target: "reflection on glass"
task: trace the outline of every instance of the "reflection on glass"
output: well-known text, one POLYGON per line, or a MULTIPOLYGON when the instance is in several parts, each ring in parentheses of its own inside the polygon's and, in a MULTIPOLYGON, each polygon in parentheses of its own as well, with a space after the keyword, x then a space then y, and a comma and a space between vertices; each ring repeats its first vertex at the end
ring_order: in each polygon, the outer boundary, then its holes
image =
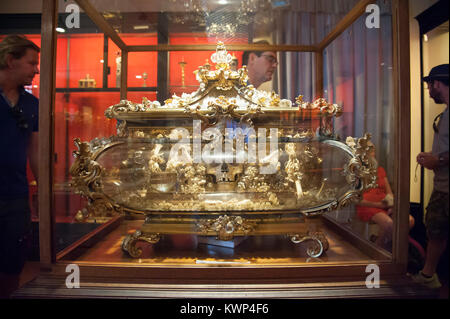
MULTIPOLYGON (((338 136, 358 136, 366 132, 371 132, 373 142, 377 147, 375 156, 379 166, 385 170, 388 183, 392 184, 394 173, 394 163, 391 158, 395 152, 393 143, 395 128, 392 120, 394 105, 393 92, 392 27, 391 1, 377 1, 381 13, 380 20, 380 29, 370 29, 365 26, 365 17, 360 17, 335 40, 327 47, 324 53, 324 63, 325 93, 330 100, 343 106, 343 115, 334 122, 334 127, 338 136)), ((365 239, 375 238, 380 231, 380 227, 369 220, 361 220, 357 215, 357 208, 349 207, 342 212, 341 216, 332 215, 340 224, 348 227, 365 239)), ((391 247, 391 242, 387 238, 388 246, 391 247)), ((378 237, 380 243, 384 235, 378 237)), ((396 212, 392 212, 394 217, 396 212)))
MULTIPOLYGON (((392 239, 394 208, 394 196, 385 170, 382 166, 378 166, 377 175, 377 187, 364 192, 362 199, 356 207, 357 217, 360 220, 365 223, 372 223, 378 225, 378 233, 370 235, 369 239, 379 246, 390 251, 392 250, 392 239)), ((410 215, 409 217, 410 229, 414 226, 414 218, 410 215)), ((370 155, 371 157, 375 158, 375 148, 370 155)))

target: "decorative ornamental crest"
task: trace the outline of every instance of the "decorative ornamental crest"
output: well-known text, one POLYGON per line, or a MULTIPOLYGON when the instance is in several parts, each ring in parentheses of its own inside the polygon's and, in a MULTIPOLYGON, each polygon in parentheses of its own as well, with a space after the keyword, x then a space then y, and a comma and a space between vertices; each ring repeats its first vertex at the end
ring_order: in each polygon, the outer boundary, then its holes
POLYGON ((227 69, 233 58, 232 57, 227 51, 223 42, 219 42, 216 49, 216 53, 212 54, 211 59, 212 62, 216 64, 216 68, 221 69, 227 69))

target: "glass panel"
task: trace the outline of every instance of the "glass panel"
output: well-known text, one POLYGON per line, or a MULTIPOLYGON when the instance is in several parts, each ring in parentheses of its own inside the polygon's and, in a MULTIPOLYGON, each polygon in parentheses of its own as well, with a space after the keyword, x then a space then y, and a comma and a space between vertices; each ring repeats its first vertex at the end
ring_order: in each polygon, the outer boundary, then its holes
MULTIPOLYGON (((91 140, 98 136, 108 136, 116 132, 116 123, 105 119, 104 114, 105 105, 113 105, 120 99, 119 88, 115 87, 114 76, 111 71, 115 72, 114 65, 117 47, 101 33, 93 33, 92 22, 83 15, 80 21, 80 28, 67 28, 66 15, 62 15, 61 20, 66 32, 58 33, 57 42, 56 73, 55 119, 54 156, 54 177, 55 236, 57 253, 66 253, 71 245, 76 242, 82 242, 85 237, 95 231, 103 224, 109 221, 109 217, 99 216, 87 220, 83 223, 79 222, 86 211, 87 200, 74 193, 71 187, 70 169, 74 161, 73 153, 76 149, 73 139, 91 140)), ((63 8, 68 4, 62 3, 63 8)))
MULTIPOLYGON (((134 91, 134 90, 128 92, 127 99, 131 101, 141 101, 145 98, 151 101, 156 101, 157 99, 157 92, 147 91, 134 91)), ((152 90, 152 88, 149 88, 149 90, 152 90)), ((138 88, 137 88, 138 90, 140 89, 138 88)))
POLYGON ((277 71, 274 75, 273 85, 273 89, 285 98, 294 101, 300 92, 306 101, 311 101, 316 98, 315 91, 314 57, 314 53, 308 52, 278 52, 279 64, 277 71), (293 74, 292 70, 299 70, 299 72, 293 74))
POLYGON ((70 185, 71 180, 70 169, 74 161, 73 153, 76 148, 73 142, 76 137, 85 140, 91 140, 98 136, 109 136, 115 132, 117 124, 104 118, 104 105, 114 105, 119 99, 119 92, 75 92, 67 91, 63 93, 57 93, 55 101, 55 155, 54 176, 56 236, 57 251, 59 252, 84 236, 106 221, 107 219, 101 217, 92 219, 83 225, 76 221, 80 213, 86 206, 86 200, 74 193, 70 185))
POLYGON ((395 139, 393 117, 394 106, 393 91, 392 28, 391 1, 377 1, 380 11, 380 28, 367 28, 366 23, 366 16, 362 16, 325 49, 324 60, 325 93, 331 101, 343 106, 343 115, 335 120, 334 126, 338 136, 360 136, 366 133, 370 133, 375 147, 374 155, 379 167, 377 183, 379 187, 364 194, 364 201, 359 205, 345 210, 341 217, 337 217, 338 221, 356 231, 365 239, 374 241, 380 246, 390 251, 392 250, 391 230, 388 226, 395 218, 396 212, 391 211, 394 199, 389 197, 390 189, 394 182, 394 163, 392 157, 395 151, 394 144, 395 139), (387 226, 383 229, 380 225, 384 222, 387 226))
MULTIPOLYGON (((91 198, 89 212, 93 215, 124 213, 132 218, 123 221, 108 237, 99 241, 95 248, 82 256, 80 260, 100 260, 132 262, 136 257, 148 264, 178 263, 199 264, 205 262, 222 263, 213 256, 223 249, 233 249, 225 258, 225 262, 267 264, 273 263, 255 258, 254 251, 270 257, 274 252, 267 248, 284 238, 284 251, 277 263, 303 263, 310 257, 322 257, 327 261, 339 261, 356 258, 370 258, 345 241, 347 255, 342 260, 336 246, 330 248, 328 238, 339 241, 337 233, 328 228, 320 215, 327 211, 345 203, 356 194, 354 189, 367 182, 354 179, 356 173, 352 161, 359 158, 353 146, 334 139, 329 115, 340 113, 338 105, 328 104, 311 104, 298 97, 296 109, 292 107, 293 103, 268 92, 256 90, 246 84, 247 76, 243 69, 235 71, 229 67, 234 58, 219 44, 217 50, 211 57, 211 69, 200 67, 195 75, 200 85, 197 91, 176 95, 162 103, 143 99, 142 103, 123 101, 107 109, 104 115, 118 120, 118 136, 104 137, 88 142, 79 142, 72 173, 72 181, 75 191, 91 198), (299 254, 292 244, 299 244, 310 240, 313 245, 299 254), (171 256, 161 261, 160 247, 166 247, 166 252, 171 256), (121 242, 121 248, 127 257, 123 258, 119 246, 107 247, 113 242, 121 242), (242 252, 246 261, 235 261, 242 252), (155 244, 151 248, 141 243, 155 244), (108 256, 104 256, 104 249, 108 250, 108 256)), ((364 146, 363 138, 355 144, 364 146)))
MULTIPOLYGON (((351 151, 338 144, 313 142, 309 143, 281 143, 277 145, 287 153, 294 152, 296 158, 301 159, 300 165, 304 166, 302 181, 299 185, 288 183, 291 167, 295 163, 286 156, 278 160, 282 171, 277 175, 264 176, 262 168, 254 170, 243 164, 236 163, 208 165, 199 164, 196 168, 200 185, 189 185, 188 175, 189 165, 183 165, 179 167, 172 167, 179 159, 173 144, 163 143, 154 145, 157 141, 150 143, 119 144, 103 152, 96 160, 109 173, 102 178, 103 193, 118 204, 129 209, 139 211, 255 211, 312 210, 316 207, 326 206, 336 199, 341 197, 351 189, 343 174, 343 167, 351 158, 351 151), (198 197, 193 190, 202 191, 198 197), (259 182, 249 180, 260 178, 259 182)), ((202 145, 204 161, 213 160, 212 155, 205 153, 207 143, 202 145)), ((240 152, 236 149, 236 156, 240 152)))
POLYGON ((102 87, 103 69, 104 58, 103 53, 103 34, 69 34, 58 36, 57 75, 57 87, 76 88, 97 88, 102 87))
MULTIPOLYGON (((109 1, 101 0, 91 0, 93 5, 119 33, 132 33, 153 32, 158 30, 158 23, 164 22, 165 26, 169 32, 206 33, 208 38, 221 37, 233 40, 238 34, 250 39, 263 37, 274 31, 282 38, 276 43, 305 45, 318 44, 355 5, 359 0, 336 0, 332 1, 324 0, 285 0, 281 1, 269 0, 172 0, 116 2, 113 9, 109 1)), ((126 45, 132 45, 128 38, 124 38, 126 45)), ((146 44, 143 37, 141 45, 146 44)))
POLYGON ((112 40, 108 38, 108 64, 109 70, 107 78, 107 87, 114 88, 119 88, 120 90, 121 72, 122 61, 121 58, 122 52, 112 40))
POLYGON ((156 52, 130 52, 128 55, 128 87, 138 87, 145 91, 144 87, 145 88, 149 89, 156 91, 157 83, 157 70, 156 66, 158 57, 156 52))

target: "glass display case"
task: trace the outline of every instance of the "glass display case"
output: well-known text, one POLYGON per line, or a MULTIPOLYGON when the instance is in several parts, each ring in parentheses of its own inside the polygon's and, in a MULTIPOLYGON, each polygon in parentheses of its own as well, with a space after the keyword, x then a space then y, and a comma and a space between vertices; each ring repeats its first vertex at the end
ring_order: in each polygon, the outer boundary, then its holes
POLYGON ((232 71, 232 58, 223 43, 219 43, 216 52, 210 57, 215 66, 196 70, 200 88, 191 94, 175 95, 163 104, 145 99, 140 104, 125 100, 105 110, 106 117, 119 120, 117 136, 94 140, 89 143, 76 139, 75 161, 71 169, 72 187, 77 192, 89 198, 89 207, 78 215, 78 220, 88 219, 91 215, 142 214, 146 219, 142 228, 124 238, 122 248, 133 258, 141 257, 142 250, 136 247, 137 240, 156 244, 163 235, 184 234, 211 236, 220 241, 229 241, 251 235, 287 235, 296 244, 310 239, 317 246, 308 250, 309 257, 320 257, 329 245, 323 232, 310 232, 305 226, 305 217, 317 216, 358 201, 363 192, 375 186, 377 161, 369 155, 373 150, 369 135, 356 140, 347 136, 347 144, 333 138, 332 118, 342 113, 342 108, 321 98, 312 103, 303 101, 302 96, 298 97, 294 107, 290 100, 282 99, 276 94, 257 90, 248 83, 247 66, 232 71), (319 118, 318 131, 302 126, 303 116, 319 118), (287 114, 291 121, 281 121, 282 114, 287 114))
MULTIPOLYGON (((40 127, 41 163, 39 177, 39 216, 41 265, 47 271, 41 281, 33 281, 18 292, 16 296, 118 296, 118 289, 129 287, 127 296, 184 296, 177 285, 216 297, 243 295, 232 288, 242 284, 258 298, 263 288, 270 297, 302 296, 333 297, 348 293, 351 285, 353 296, 387 296, 395 293, 412 294, 406 275, 409 195, 409 83, 408 14, 399 9, 409 3, 403 0, 381 1, 350 0, 328 1, 199 1, 193 0, 127 1, 75 0, 83 21, 103 34, 82 31, 83 27, 55 37, 56 16, 69 5, 64 1, 44 0, 40 84, 40 127), (358 218, 357 207, 363 193, 377 186, 378 167, 383 167, 392 186, 393 229, 391 238, 382 247, 369 240, 373 225, 358 218), (82 289, 65 289, 66 265, 76 264, 80 270, 82 289), (245 51, 267 68, 263 85, 255 87, 251 60, 244 61, 245 51), (380 269, 382 286, 377 290, 366 289, 367 265, 375 265, 380 269), (74 63, 67 59, 67 52, 86 37, 88 53, 74 63), (96 79, 98 88, 78 88, 78 81, 88 74, 96 79), (66 121, 56 121, 59 109, 69 98, 71 104, 66 121), (54 285, 54 277, 61 281, 59 288, 44 293, 39 287, 54 285), (76 233, 76 239, 61 248, 56 242, 76 233), (64 167, 55 162, 54 153, 65 153, 64 167), (54 227, 62 214, 66 227, 54 227), (98 46, 95 58, 87 43, 98 46), (66 81, 58 80, 56 71, 66 74, 66 81), (376 27, 366 21, 374 18, 380 23, 376 27), (73 128, 63 139, 64 128, 73 128), (82 67, 95 60, 96 67, 82 67), (87 95, 77 100, 77 94, 87 95)), ((75 11, 64 14, 68 20, 75 11)))

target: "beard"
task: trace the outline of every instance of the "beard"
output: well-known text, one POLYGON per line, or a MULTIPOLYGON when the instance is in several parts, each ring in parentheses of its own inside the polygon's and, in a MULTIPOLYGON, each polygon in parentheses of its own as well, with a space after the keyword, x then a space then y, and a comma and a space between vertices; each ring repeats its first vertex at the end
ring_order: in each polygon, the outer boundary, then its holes
POLYGON ((439 95, 439 92, 435 92, 437 91, 433 89, 431 90, 430 90, 429 94, 432 99, 433 99, 436 104, 443 104, 444 102, 442 97, 440 93, 439 95))
POLYGON ((439 97, 435 97, 437 98, 433 98, 434 102, 437 104, 442 104, 445 102, 439 97))

